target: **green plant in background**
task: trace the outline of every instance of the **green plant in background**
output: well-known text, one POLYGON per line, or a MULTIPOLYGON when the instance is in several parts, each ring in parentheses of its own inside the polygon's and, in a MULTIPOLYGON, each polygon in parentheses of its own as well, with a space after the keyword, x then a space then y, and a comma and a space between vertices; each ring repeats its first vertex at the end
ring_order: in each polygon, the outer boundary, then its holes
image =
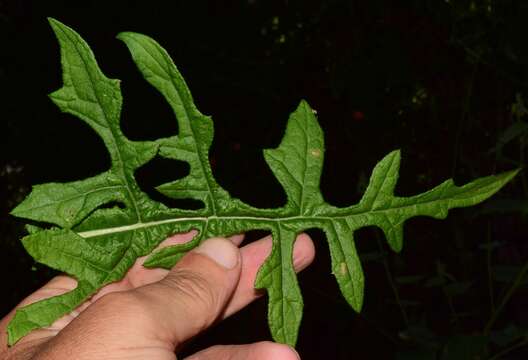
MULTIPOLYGON (((502 358, 513 351, 528 345, 528 329, 513 322, 509 321, 498 329, 494 330, 497 321, 516 292, 526 285, 528 270, 528 260, 516 265, 511 264, 505 265, 499 264, 493 265, 490 260, 492 251, 503 244, 498 243, 492 244, 489 240, 486 247, 488 254, 488 266, 491 309, 491 314, 482 331, 485 337, 502 349, 489 359, 494 360, 502 358), (496 304, 493 292, 495 282, 504 285, 498 302, 496 304)), ((495 161, 514 165, 520 168, 526 166, 526 156, 528 133, 528 123, 526 119, 528 111, 521 93, 515 94, 515 100, 511 106, 511 123, 498 137, 496 144, 488 153, 495 155, 495 161), (507 146, 516 150, 517 156, 506 155, 504 151, 507 146)), ((504 212, 513 213, 517 212, 523 216, 528 215, 528 182, 525 171, 520 175, 520 183, 523 195, 521 198, 497 200, 484 209, 488 212, 504 212)))
MULTIPOLYGON (((515 102, 511 105, 512 123, 499 135, 496 145, 488 152, 495 153, 496 159, 511 164, 518 166, 522 166, 526 163, 526 158, 528 134, 528 121, 526 121, 526 116, 528 115, 528 111, 521 94, 517 93, 515 97, 515 102), (512 143, 517 143, 518 151, 518 159, 513 159, 508 157, 503 154, 504 147, 512 143)), ((524 172, 521 177, 521 183, 525 195, 528 196, 528 181, 524 172)), ((508 209, 511 210, 520 210, 525 213, 528 213, 528 204, 525 200, 521 205, 521 209, 508 209)))
POLYGON ((61 109, 82 119, 103 139, 113 163, 109 170, 92 178, 68 183, 52 183, 35 186, 29 196, 12 211, 13 215, 39 223, 52 224, 50 229, 32 225, 28 227, 29 233, 22 241, 25 248, 36 261, 69 274, 77 279, 79 285, 71 292, 35 303, 18 310, 8 327, 9 343, 13 344, 31 330, 49 325, 59 317, 73 310, 101 287, 122 278, 138 257, 150 254, 144 266, 170 268, 188 251, 205 239, 214 236, 227 236, 255 229, 271 231, 273 239, 272 252, 258 272, 255 287, 267 290, 269 298, 268 319, 273 338, 277 341, 295 345, 301 319, 303 304, 291 258, 294 240, 298 234, 310 228, 321 228, 325 233, 329 243, 333 273, 347 302, 358 312, 362 308, 364 280, 360 262, 354 244, 353 233, 362 227, 375 226, 382 229, 392 249, 398 252, 402 247, 404 222, 414 216, 446 217, 449 209, 474 205, 488 198, 514 177, 517 171, 481 178, 460 187, 449 180, 424 193, 409 197, 394 196, 400 161, 400 151, 392 151, 376 165, 361 200, 354 206, 338 208, 325 202, 319 188, 324 152, 323 134, 312 110, 304 100, 290 116, 282 142, 277 148, 263 151, 266 161, 286 192, 288 202, 281 208, 260 210, 231 197, 214 179, 207 155, 213 138, 213 122, 197 110, 185 82, 165 50, 147 36, 134 33, 122 33, 117 37, 125 43, 144 78, 163 95, 174 111, 178 122, 179 134, 173 137, 143 142, 130 141, 122 133, 119 125, 122 101, 118 80, 109 79, 101 72, 89 47, 75 31, 51 18, 50 23, 60 43, 64 86, 50 97, 61 109), (170 208, 149 198, 136 183, 133 172, 158 155, 170 159, 185 161, 191 166, 186 177, 156 187, 164 196, 200 200, 204 206, 197 210, 170 208), (170 234, 197 229, 199 233, 189 243, 153 251, 170 234), (116 202, 122 205, 107 208, 116 202))
MULTIPOLYGON (((397 359, 427 359, 458 360, 479 358, 495 360, 507 358, 511 353, 528 345, 528 330, 523 324, 516 321, 507 308, 515 295, 527 286, 528 262, 522 259, 499 259, 499 248, 511 252, 511 247, 503 230, 493 234, 491 220, 488 219, 485 233, 488 241, 479 244, 477 249, 470 238, 466 238, 461 230, 455 226, 454 231, 456 253, 444 258, 439 254, 436 263, 436 271, 432 274, 409 275, 392 277, 396 266, 388 267, 388 256, 383 256, 381 260, 386 268, 386 276, 392 287, 394 298, 401 311, 405 330, 400 332, 400 339, 413 346, 397 353, 397 359), (439 335, 433 328, 432 320, 426 318, 430 311, 424 309, 427 305, 399 298, 402 287, 407 285, 420 287, 424 290, 435 291, 442 295, 438 299, 443 301, 450 314, 449 319, 450 330, 447 334, 439 335), (466 263, 468 269, 484 269, 479 266, 486 266, 487 285, 489 298, 478 306, 472 303, 471 310, 467 308, 467 299, 475 299, 474 295, 478 292, 479 278, 460 271, 454 266, 446 263, 451 257, 458 257, 457 264, 466 263), (469 330, 465 325, 477 319, 481 328, 469 330)), ((522 168, 526 163, 526 143, 528 132, 526 118, 528 111, 521 93, 517 93, 511 107, 509 122, 497 136, 495 143, 488 152, 493 169, 500 164, 522 168)), ((526 185, 526 173, 521 173, 517 182, 518 188, 523 190, 516 196, 504 194, 491 200, 479 210, 467 215, 465 220, 461 214, 460 222, 471 221, 493 214, 518 214, 525 217, 528 212, 528 193, 526 185)), ((399 271, 406 266, 401 262, 399 271)))

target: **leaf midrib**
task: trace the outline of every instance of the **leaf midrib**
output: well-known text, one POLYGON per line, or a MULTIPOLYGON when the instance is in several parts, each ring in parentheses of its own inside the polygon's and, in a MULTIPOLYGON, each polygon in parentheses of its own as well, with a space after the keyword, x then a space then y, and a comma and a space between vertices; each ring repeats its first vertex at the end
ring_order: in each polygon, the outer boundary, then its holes
MULTIPOLYGON (((413 197, 406 198, 404 197, 394 197, 391 199, 405 199, 411 203, 388 208, 374 210, 370 207, 364 207, 364 204, 359 204, 347 209, 342 209, 336 208, 331 210, 338 210, 347 211, 347 214, 334 213, 327 216, 304 216, 298 215, 285 217, 249 216, 221 216, 215 215, 207 216, 185 217, 177 217, 163 220, 147 222, 138 222, 133 224, 122 226, 86 231, 78 233, 78 235, 85 238, 146 228, 172 223, 215 220, 235 221, 239 220, 271 222, 272 223, 294 221, 329 221, 340 220, 355 216, 363 215, 368 213, 373 214, 413 207, 426 204, 434 204, 438 202, 442 202, 446 200, 443 193, 440 198, 430 201, 425 201, 413 202, 413 197)), ((414 197, 419 197, 419 194, 414 197)))
MULTIPOLYGON (((79 236, 86 238, 110 234, 135 230, 173 223, 203 221, 217 220, 228 221, 258 221, 274 223, 294 221, 330 221, 343 220, 352 216, 359 216, 368 213, 377 213, 394 210, 405 207, 400 207, 396 208, 393 208, 381 210, 369 210, 343 215, 317 216, 304 216, 298 215, 294 216, 274 218, 275 217, 257 216, 216 216, 177 217, 163 220, 147 222, 138 222, 134 224, 122 226, 86 231, 78 233, 79 236)), ((404 206, 409 207, 415 206, 414 205, 404 206)))

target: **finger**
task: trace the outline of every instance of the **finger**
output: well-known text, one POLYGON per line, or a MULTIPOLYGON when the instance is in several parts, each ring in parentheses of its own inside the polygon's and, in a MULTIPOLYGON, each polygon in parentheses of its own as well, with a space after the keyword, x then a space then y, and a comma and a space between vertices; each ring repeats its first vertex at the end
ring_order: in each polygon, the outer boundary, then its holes
POLYGON ((233 235, 227 238, 228 239, 236 245, 239 246, 241 245, 245 237, 245 235, 243 234, 235 234, 237 235, 233 235))
MULTIPOLYGON (((260 240, 247 245, 241 249, 242 259, 242 270, 240 278, 232 298, 222 316, 225 318, 238 311, 265 293, 255 289, 254 286, 256 275, 261 266, 270 253, 272 246, 272 242, 271 235, 260 240)), ((307 234, 303 233, 298 236, 294 244, 293 257, 293 263, 295 271, 298 272, 304 269, 311 264, 315 256, 315 248, 311 239, 307 234)))
POLYGON ((214 346, 204 350, 184 359, 185 360, 266 360, 270 359, 277 360, 299 360, 300 358, 296 351, 286 345, 269 342, 259 342, 257 343, 242 345, 224 345, 214 346))
MULTIPOLYGON (((229 240, 221 238, 213 238, 206 241, 185 255, 171 271, 161 281, 128 291, 108 294, 90 306, 48 343, 49 358, 74 351, 77 359, 100 358, 108 353, 123 354, 123 359, 132 352, 138 354, 157 353, 159 358, 171 356, 177 346, 206 328, 214 322, 224 308, 236 286, 240 275, 241 258, 239 249, 229 240)), ((139 358, 155 358, 152 356, 140 356, 139 358)))
MULTIPOLYGON (((123 279, 119 281, 110 284, 104 287, 94 295, 91 299, 92 302, 97 300, 107 294, 112 292, 129 290, 158 281, 165 277, 169 271, 162 268, 146 268, 143 265, 149 255, 137 258, 134 264, 127 272, 123 279)), ((186 243, 192 240, 199 232, 195 230, 192 230, 186 233, 179 233, 169 237, 159 244, 154 251, 170 246, 179 245, 186 243)))
MULTIPOLYGON (((121 280, 108 285, 103 288, 92 297, 92 302, 111 292, 120 291, 125 291, 149 284, 160 280, 168 274, 168 270, 161 268, 147 268, 143 266, 143 264, 149 255, 137 259, 134 265, 130 268, 125 277, 121 280)), ((189 232, 177 234, 170 237, 160 243, 154 251, 170 246, 179 245, 186 243, 192 240, 198 233, 195 229, 189 232)), ((227 238, 237 246, 241 244, 244 238, 244 234, 238 234, 227 238)))
MULTIPOLYGON (((242 270, 239 283, 222 317, 225 318, 238 311, 265 293, 254 289, 254 284, 257 272, 271 251, 272 243, 271 235, 266 237, 251 243, 241 248, 242 262, 242 270)), ((125 291, 159 281, 167 275, 168 270, 158 268, 150 269, 143 267, 142 265, 146 257, 139 258, 123 280, 110 284, 97 293, 92 299, 93 302, 108 293, 116 291, 125 291)), ((308 235, 303 233, 298 236, 294 245, 293 258, 294 270, 298 272, 304 269, 313 261, 315 254, 315 248, 311 239, 308 235)), ((191 240, 194 235, 191 233, 185 233, 169 238, 162 243, 161 247, 184 243, 191 240)), ((237 244, 243 240, 243 235, 236 235, 228 239, 237 244)))
MULTIPOLYGON (((138 258, 134 264, 122 280, 110 284, 104 287, 88 300, 73 311, 60 318, 48 327, 41 329, 34 330, 18 342, 16 346, 20 346, 25 343, 31 343, 35 340, 40 340, 54 336, 94 302, 103 296, 109 293, 119 291, 124 291, 160 280, 167 275, 168 270, 157 268, 153 269, 149 269, 142 266, 147 256, 138 258)), ((53 278, 46 284, 24 299, 9 313, 0 321, 0 351, 7 348, 7 326, 18 308, 34 303, 38 301, 69 292, 76 288, 77 284, 76 280, 68 276, 62 275, 53 278)), ((181 244, 185 243, 193 239, 198 233, 195 229, 189 232, 176 234, 164 240, 158 247, 158 248, 181 244)), ((244 235, 236 235, 230 238, 236 245, 243 241, 244 235)))
POLYGON ((173 269, 161 281, 135 289, 132 293, 145 303, 149 310, 147 315, 156 325, 155 331, 150 333, 158 340, 177 346, 210 326, 219 316, 226 307, 240 277, 241 257, 239 249, 229 240, 221 238, 213 238, 206 241, 183 257, 173 269))

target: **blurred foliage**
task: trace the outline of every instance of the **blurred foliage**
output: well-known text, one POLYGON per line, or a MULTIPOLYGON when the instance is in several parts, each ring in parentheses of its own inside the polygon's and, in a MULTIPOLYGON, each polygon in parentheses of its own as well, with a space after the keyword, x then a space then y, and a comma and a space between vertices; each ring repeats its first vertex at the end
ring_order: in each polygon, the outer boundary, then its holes
MULTIPOLYGON (((0 302, 4 313, 54 273, 34 265, 17 241, 24 232, 20 224, 6 214, 29 191, 31 184, 83 178, 107 169, 109 159, 97 137, 68 115, 60 114, 44 95, 61 86, 58 48, 44 17, 51 16, 75 27, 95 50, 107 75, 121 79, 124 95, 123 128, 132 139, 147 139, 178 132, 167 105, 139 76, 123 47, 113 38, 119 31, 131 30, 150 34, 166 47, 189 82, 200 109, 215 116, 216 135, 211 156, 219 182, 233 194, 257 206, 278 206, 285 200, 263 160, 260 149, 276 146, 289 112, 305 97, 316 110, 326 135, 327 150, 322 189, 327 201, 341 206, 358 200, 373 165, 388 151, 402 147, 402 175, 397 190, 402 196, 419 192, 453 176, 458 183, 499 171, 527 166, 528 106, 528 2, 516 0, 346 0, 257 0, 213 2, 204 0, 163 2, 125 1, 76 1, 0 0, 0 154, 0 228, 3 237, 0 253, 5 295, 0 302)), ((414 219, 405 234, 406 246, 400 255, 387 251, 376 230, 364 230, 355 236, 367 277, 365 310, 356 316, 341 298, 329 271, 327 251, 316 232, 312 233, 319 255, 313 265, 300 277, 306 308, 299 344, 302 359, 524 359, 528 354, 528 278, 528 181, 524 170, 512 184, 479 208, 455 211, 444 223, 429 219, 414 219)), ((234 343, 268 339, 262 301, 258 302, 215 328, 188 348, 188 352, 215 343, 234 343)), ((138 174, 145 190, 185 172, 185 168, 159 161, 144 173, 157 173, 147 179, 138 174)), ((250 240, 261 233, 248 234, 250 240)))

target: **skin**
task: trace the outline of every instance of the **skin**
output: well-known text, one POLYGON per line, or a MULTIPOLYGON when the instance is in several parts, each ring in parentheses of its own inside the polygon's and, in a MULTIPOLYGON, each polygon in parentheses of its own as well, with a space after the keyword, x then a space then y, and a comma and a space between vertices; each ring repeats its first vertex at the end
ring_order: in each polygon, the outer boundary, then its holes
MULTIPOLYGON (((228 239, 218 238, 209 239, 197 248, 185 255, 172 270, 147 269, 142 266, 145 258, 139 258, 121 281, 106 286, 72 313, 66 315, 47 328, 33 331, 11 347, 7 346, 6 328, 16 308, 0 320, 0 359, 13 360, 38 360, 131 359, 175 360, 178 352, 187 341, 212 325, 238 311, 262 295, 253 288, 255 277, 259 268, 271 251, 271 238, 267 237, 239 248, 244 236, 235 236, 228 239)), ((253 359, 295 360, 301 357, 288 346, 271 342, 259 342, 245 345, 217 345, 194 354, 186 359, 191 360, 234 360, 253 359)), ((76 285, 76 280, 66 276, 58 276, 22 301, 18 307, 72 290, 76 285)), ((315 254, 313 243, 306 234, 300 234, 296 241, 293 260, 296 271, 302 270, 312 262, 315 254)), ((183 243, 190 240, 196 233, 192 232, 173 236, 162 243, 160 247, 183 243)))

